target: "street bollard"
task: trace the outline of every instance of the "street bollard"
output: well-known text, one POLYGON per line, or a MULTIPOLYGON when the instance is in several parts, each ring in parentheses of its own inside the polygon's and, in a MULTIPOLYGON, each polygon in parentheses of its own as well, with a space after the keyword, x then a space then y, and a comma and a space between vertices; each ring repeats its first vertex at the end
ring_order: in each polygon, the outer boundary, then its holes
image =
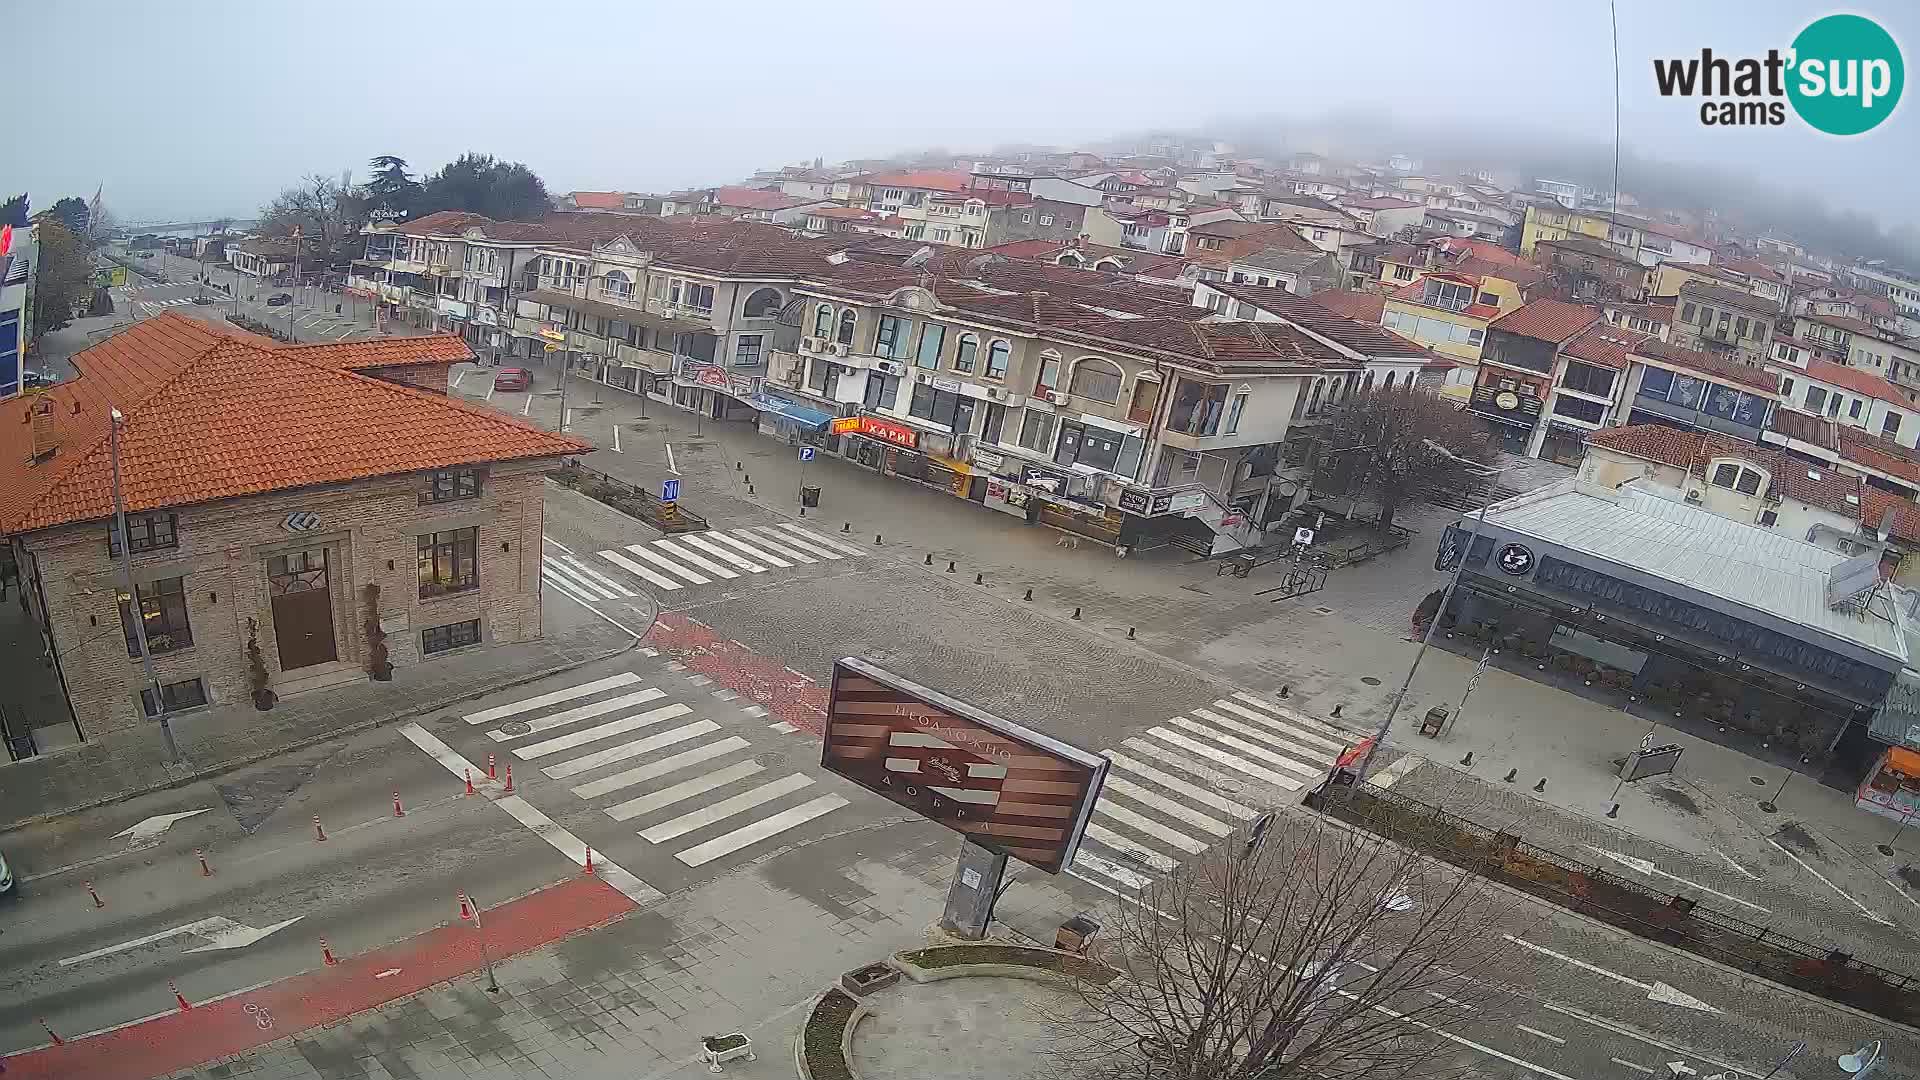
POLYGON ((65 1040, 54 1031, 44 1017, 37 1018, 40 1025, 47 1033, 50 1039, 55 1046, 65 1045, 65 1040))
POLYGON ((323 953, 323 961, 326 966, 334 966, 339 963, 332 953, 328 941, 324 936, 319 939, 323 953))
POLYGON ((843 522, 842 534, 850 533, 850 522, 843 522))
POLYGON ((514 790, 514 785, 511 761, 506 764, 505 772, 504 791, 511 794, 514 790))
POLYGON ((1344 703, 1334 705, 1331 715, 1333 718, 1337 718, 1341 717, 1344 706, 1344 703))
POLYGON ((491 752, 488 754, 487 769, 487 777, 490 781, 497 780, 496 765, 495 755, 491 752))
POLYGON ((1547 784, 1546 778, 1542 777, 1533 787, 1534 792, 1544 792, 1547 784))
POLYGON ((1136 628, 1131 626, 1128 629, 1127 636, 1128 640, 1135 640, 1136 634, 1136 628))
POLYGON ((193 1007, 178 989, 176 984, 173 980, 169 980, 169 986, 173 993, 178 1007, 180 1011, 187 1011, 192 1009, 193 1007))
POLYGON ((955 561, 950 560, 947 569, 946 573, 952 573, 956 572, 956 565, 955 561))
POLYGON ((1082 619, 1082 610, 1080 607, 1076 606, 1071 617, 1072 619, 1077 620, 1082 619))
POLYGON ((874 540, 875 545, 879 547, 883 543, 881 535, 876 533, 874 540))
POLYGON ((322 827, 320 819, 317 814, 313 818, 313 823, 316 834, 316 842, 324 842, 327 838, 322 827))
POLYGON ((1280 688, 1279 697, 1284 700, 1290 697, 1290 684, 1282 684, 1284 685, 1280 688))
POLYGON ((931 567, 933 564, 933 557, 931 553, 927 553, 924 557, 923 565, 931 567))
POLYGON ((1503 781, 1509 783, 1514 782, 1517 774, 1517 767, 1509 770, 1507 774, 1503 777, 1503 781))
POLYGON ((459 918, 462 922, 471 920, 472 916, 472 912, 469 900, 465 892, 458 893, 459 905, 459 918))
POLYGON ((592 850, 590 846, 585 849, 584 874, 591 875, 595 874, 595 870, 592 857, 592 850))
POLYGON ((203 849, 196 849, 195 854, 200 864, 201 872, 203 877, 209 877, 213 876, 213 872, 205 855, 203 849))
POLYGON ((84 883, 84 887, 92 899, 93 905, 96 909, 105 907, 104 901, 100 898, 93 883, 89 880, 84 883))
POLYGON ((1031 588, 1027 588, 1024 592, 1023 599, 1025 601, 1032 601, 1033 597, 1033 591, 1031 588))
POLYGON ((471 768, 464 769, 465 781, 465 789, 463 794, 470 797, 476 793, 471 776, 471 768))
POLYGON ((405 817, 404 812, 399 792, 397 790, 393 792, 393 813, 396 818, 405 817))
POLYGON ((976 573, 974 584, 976 585, 980 585, 984 584, 983 577, 983 573, 976 573))

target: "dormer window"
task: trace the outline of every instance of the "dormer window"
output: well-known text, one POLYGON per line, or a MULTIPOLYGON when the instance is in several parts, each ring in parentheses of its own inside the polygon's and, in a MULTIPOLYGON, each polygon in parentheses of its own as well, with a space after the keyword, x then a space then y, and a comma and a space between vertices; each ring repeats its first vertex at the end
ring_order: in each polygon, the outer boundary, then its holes
POLYGON ((1767 478, 1765 473, 1737 462, 1724 461, 1715 464, 1711 476, 1711 482, 1714 486, 1734 490, 1743 495, 1756 495, 1765 485, 1767 478))

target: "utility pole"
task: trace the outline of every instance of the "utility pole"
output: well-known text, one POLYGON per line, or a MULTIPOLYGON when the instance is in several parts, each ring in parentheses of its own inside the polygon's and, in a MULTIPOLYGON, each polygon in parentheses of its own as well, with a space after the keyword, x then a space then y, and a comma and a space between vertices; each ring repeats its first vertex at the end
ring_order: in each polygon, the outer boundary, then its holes
POLYGON ((151 653, 144 626, 144 613, 132 574, 131 554, 126 523, 120 464, 120 439, 125 420, 123 414, 115 407, 110 412, 110 438, 109 442, 115 535, 119 549, 122 584, 128 599, 128 620, 132 624, 145 678, 154 697, 155 711, 170 762, 180 762, 182 758, 170 722, 170 713, 151 658, 151 653))
MULTIPOLYGON (((1390 701, 1381 721, 1356 766, 1352 792, 1361 790, 1371 758, 1386 738, 1392 722, 1408 694, 1418 668, 1444 615, 1448 603, 1463 573, 1475 539, 1484 523, 1487 510, 1498 497, 1497 490, 1490 490, 1469 527, 1452 574, 1442 594, 1439 605, 1429 623, 1400 690, 1390 701)), ((1487 468, 1460 458, 1430 440, 1425 440, 1424 445, 1429 451, 1454 460, 1489 478, 1497 478, 1504 470, 1487 468)))
MULTIPOLYGON (((293 250, 292 257, 293 280, 295 292, 297 293, 299 280, 299 259, 301 235, 301 226, 295 225, 292 231, 293 250)), ((297 337, 294 324, 294 309, 297 305, 290 301, 287 314, 289 338, 297 343, 297 337)))

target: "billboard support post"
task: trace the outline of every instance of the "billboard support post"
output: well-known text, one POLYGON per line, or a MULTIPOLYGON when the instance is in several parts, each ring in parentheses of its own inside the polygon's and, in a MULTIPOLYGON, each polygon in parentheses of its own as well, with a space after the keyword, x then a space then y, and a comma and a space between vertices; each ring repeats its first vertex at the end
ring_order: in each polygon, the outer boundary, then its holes
POLYGON ((950 934, 964 940, 980 940, 985 937, 995 902, 999 896, 1008 860, 1007 856, 966 839, 961 844, 953 879, 950 885, 941 921, 942 928, 950 934))

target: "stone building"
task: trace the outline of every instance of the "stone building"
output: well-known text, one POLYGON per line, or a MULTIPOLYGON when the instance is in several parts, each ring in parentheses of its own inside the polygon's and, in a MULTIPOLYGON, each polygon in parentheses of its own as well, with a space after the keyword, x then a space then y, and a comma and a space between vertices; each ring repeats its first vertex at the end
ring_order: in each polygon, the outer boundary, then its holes
POLYGON ((587 445, 445 396, 446 366, 471 355, 456 338, 414 338, 287 348, 169 313, 143 322, 75 356, 79 377, 0 411, 0 529, 19 568, 26 606, 71 708, 72 737, 88 739, 136 725, 159 711, 140 661, 136 611, 168 712, 248 702, 261 681, 280 697, 385 675, 376 643, 397 668, 451 653, 538 638, 543 470, 587 445), (128 596, 114 526, 114 443, 134 589, 128 596))

